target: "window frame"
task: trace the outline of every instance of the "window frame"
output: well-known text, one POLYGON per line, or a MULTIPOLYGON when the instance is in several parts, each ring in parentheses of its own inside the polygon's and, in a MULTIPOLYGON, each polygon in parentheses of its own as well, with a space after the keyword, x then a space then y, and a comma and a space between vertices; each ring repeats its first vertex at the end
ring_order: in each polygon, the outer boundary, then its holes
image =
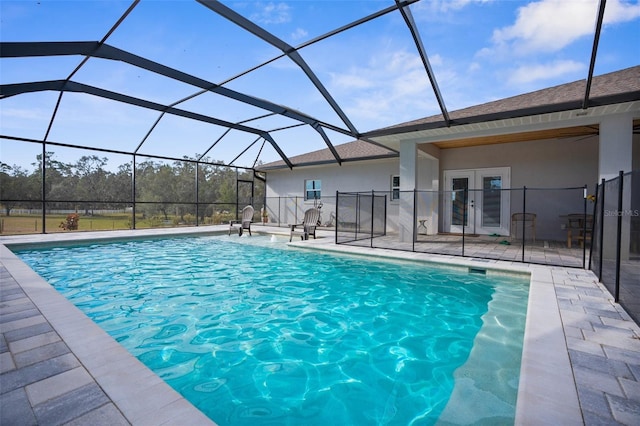
POLYGON ((322 194, 321 183, 321 179, 304 179, 304 201, 308 201, 321 200, 322 194), (308 197, 309 193, 313 193, 315 197, 308 197), (313 187, 308 188, 308 183, 311 182, 313 187), (318 186, 316 188, 316 182, 318 186))
POLYGON ((400 200, 400 176, 398 175, 392 175, 390 179, 390 201, 396 202, 400 200), (396 186, 394 180, 397 179, 397 184, 396 186))

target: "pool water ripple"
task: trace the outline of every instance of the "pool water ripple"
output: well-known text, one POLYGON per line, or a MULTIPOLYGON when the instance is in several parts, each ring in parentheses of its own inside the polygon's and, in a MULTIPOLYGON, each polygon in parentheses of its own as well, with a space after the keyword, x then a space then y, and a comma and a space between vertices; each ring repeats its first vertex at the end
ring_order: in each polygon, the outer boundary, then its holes
POLYGON ((297 250, 269 242, 268 237, 236 238, 211 236, 85 245, 60 249, 19 250, 18 255, 151 369, 220 425, 315 424, 436 424, 460 384, 486 392, 501 416, 514 416, 528 284, 524 278, 475 276, 455 270, 407 263, 371 261, 356 257, 339 257, 297 250), (481 362, 472 354, 482 353, 481 362))

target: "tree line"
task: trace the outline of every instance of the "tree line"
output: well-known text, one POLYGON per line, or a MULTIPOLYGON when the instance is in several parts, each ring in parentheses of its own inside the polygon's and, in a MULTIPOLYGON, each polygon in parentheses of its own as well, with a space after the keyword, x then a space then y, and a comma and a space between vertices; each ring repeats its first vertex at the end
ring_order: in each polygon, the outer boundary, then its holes
POLYGON ((29 170, 23 167, 0 162, 0 202, 5 215, 10 216, 13 209, 41 209, 44 198, 47 210, 64 209, 75 209, 84 214, 93 214, 95 210, 124 210, 133 206, 135 200, 136 212, 148 217, 161 216, 167 219, 174 215, 183 218, 188 214, 196 216, 196 201, 199 205, 197 212, 201 220, 217 211, 227 211, 235 209, 236 203, 241 205, 261 203, 264 197, 264 184, 255 178, 253 170, 237 168, 205 159, 198 162, 188 159, 166 162, 150 159, 136 163, 134 185, 133 162, 121 163, 115 171, 108 167, 108 158, 95 155, 82 156, 72 163, 57 161, 53 152, 36 155, 36 162, 32 163, 33 169, 29 170), (43 186, 43 159, 45 172, 43 186))

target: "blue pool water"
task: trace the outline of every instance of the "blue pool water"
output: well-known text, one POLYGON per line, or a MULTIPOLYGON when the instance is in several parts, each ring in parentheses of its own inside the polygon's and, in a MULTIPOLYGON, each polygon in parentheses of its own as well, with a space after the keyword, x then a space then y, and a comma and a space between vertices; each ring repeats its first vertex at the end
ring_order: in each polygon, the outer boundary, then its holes
POLYGON ((197 237, 131 241, 17 251, 17 255, 137 357, 219 425, 340 425, 433 424, 439 420, 456 422, 475 415, 496 422, 513 423, 528 291, 528 280, 511 276, 484 276, 408 262, 374 261, 359 257, 337 256, 289 248, 264 236, 243 237, 205 236, 197 237))

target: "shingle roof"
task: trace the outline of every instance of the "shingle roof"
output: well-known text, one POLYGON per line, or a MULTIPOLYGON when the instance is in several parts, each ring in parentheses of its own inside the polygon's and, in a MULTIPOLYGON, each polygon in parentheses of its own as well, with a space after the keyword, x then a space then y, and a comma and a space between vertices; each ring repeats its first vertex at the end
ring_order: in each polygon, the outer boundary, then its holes
MULTIPOLYGON (((456 120, 461 121, 475 117, 489 117, 497 114, 520 111, 533 111, 537 108, 549 107, 555 105, 564 106, 568 109, 573 109, 584 100, 587 81, 585 79, 528 93, 486 103, 450 112, 450 117, 454 125, 456 120)), ((606 99, 625 94, 629 95, 621 100, 640 100, 640 65, 618 71, 593 77, 589 97, 589 106, 597 106, 606 103, 606 99)), ((387 129, 410 128, 424 124, 444 122, 442 114, 432 116, 407 122, 366 133, 376 133, 387 129)))
MULTIPOLYGON (((449 113, 451 120, 465 123, 474 118, 480 119, 511 113, 515 115, 528 113, 533 114, 539 109, 547 109, 556 106, 558 110, 579 108, 584 98, 587 80, 580 80, 574 82, 490 102, 454 111, 449 113)), ((593 77, 589 97, 589 107, 612 103, 640 100, 640 65, 618 71, 593 77)), ((345 161, 355 161, 367 159, 397 157, 397 152, 360 140, 335 146, 340 157, 345 161)), ((440 114, 368 132, 365 136, 388 133, 396 133, 401 129, 410 131, 444 122, 444 117, 440 114)), ((296 166, 304 166, 336 162, 329 148, 293 157, 289 160, 296 166)), ((259 166, 258 170, 278 169, 287 167, 283 161, 277 161, 259 166)))
MULTIPOLYGON (((368 159, 376 159, 398 157, 398 153, 390 149, 360 140, 334 146, 340 157, 344 162, 368 159)), ((290 161, 296 166, 306 166, 324 164, 337 162, 330 151, 328 148, 319 150, 292 157, 290 157, 290 161)), ((256 167, 259 171, 287 168, 287 165, 281 160, 269 163, 256 167)))

